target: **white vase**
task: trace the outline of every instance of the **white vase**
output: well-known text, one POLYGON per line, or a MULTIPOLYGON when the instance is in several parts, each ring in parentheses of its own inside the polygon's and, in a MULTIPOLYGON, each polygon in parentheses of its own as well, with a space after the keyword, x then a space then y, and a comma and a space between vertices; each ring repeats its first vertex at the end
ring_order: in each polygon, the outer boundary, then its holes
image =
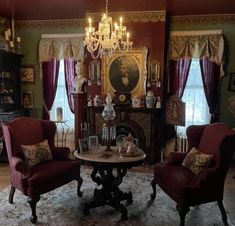
POLYGON ((152 91, 148 91, 146 96, 145 99, 146 104, 146 108, 154 108, 155 104, 155 101, 156 99, 153 92, 152 91))

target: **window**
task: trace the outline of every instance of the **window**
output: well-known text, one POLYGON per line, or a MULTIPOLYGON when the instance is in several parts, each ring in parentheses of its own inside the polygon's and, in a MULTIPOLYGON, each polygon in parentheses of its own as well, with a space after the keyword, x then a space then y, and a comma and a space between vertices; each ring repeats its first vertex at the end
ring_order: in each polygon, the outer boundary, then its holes
MULTIPOLYGON (((74 134, 73 136, 74 130, 74 115, 70 110, 68 103, 67 95, 66 90, 65 82, 64 67, 64 60, 61 60, 60 62, 60 66, 59 71, 57 89, 56 94, 52 109, 50 113, 50 119, 56 121, 57 121, 57 107, 62 107, 62 120, 66 121, 66 123, 69 127, 69 133, 67 137, 67 140, 66 145, 70 147, 73 147, 74 145, 74 139, 73 141, 74 134)), ((57 128, 59 133, 63 133, 61 126, 58 126, 57 128)))
POLYGON ((205 124, 209 123, 210 119, 210 115, 209 110, 204 91, 199 61, 199 59, 192 59, 188 78, 182 99, 186 104, 186 108, 185 127, 179 126, 177 128, 177 133, 185 135, 186 131, 186 128, 190 125, 196 125, 205 124))

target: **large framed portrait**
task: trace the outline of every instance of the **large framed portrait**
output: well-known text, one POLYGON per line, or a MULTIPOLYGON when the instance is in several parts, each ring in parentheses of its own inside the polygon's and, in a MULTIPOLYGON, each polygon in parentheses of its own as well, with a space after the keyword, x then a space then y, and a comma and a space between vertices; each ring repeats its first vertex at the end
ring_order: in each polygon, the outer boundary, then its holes
POLYGON ((103 88, 102 90, 103 94, 107 94, 108 90, 112 90, 113 92, 120 93, 131 93, 132 96, 142 96, 146 94, 145 84, 147 71, 146 62, 147 64, 147 58, 148 48, 143 48, 139 49, 130 50, 125 53, 120 52, 116 52, 110 56, 102 59, 102 78, 103 88))

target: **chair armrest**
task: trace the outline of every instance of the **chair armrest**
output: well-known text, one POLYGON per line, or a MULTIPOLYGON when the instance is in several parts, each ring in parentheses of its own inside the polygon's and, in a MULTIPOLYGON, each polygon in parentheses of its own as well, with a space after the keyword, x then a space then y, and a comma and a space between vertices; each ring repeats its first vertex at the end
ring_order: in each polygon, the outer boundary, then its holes
POLYGON ((12 167, 17 171, 18 171, 25 175, 28 175, 29 171, 28 173, 28 168, 26 162, 22 159, 18 157, 15 156, 11 158, 12 167))
POLYGON ((69 158, 70 153, 70 149, 67 147, 50 147, 52 153, 53 159, 58 160, 71 160, 70 156, 69 158))
POLYGON ((169 155, 167 162, 167 164, 174 164, 178 165, 182 164, 182 163, 184 159, 187 154, 186 152, 171 152, 169 155))

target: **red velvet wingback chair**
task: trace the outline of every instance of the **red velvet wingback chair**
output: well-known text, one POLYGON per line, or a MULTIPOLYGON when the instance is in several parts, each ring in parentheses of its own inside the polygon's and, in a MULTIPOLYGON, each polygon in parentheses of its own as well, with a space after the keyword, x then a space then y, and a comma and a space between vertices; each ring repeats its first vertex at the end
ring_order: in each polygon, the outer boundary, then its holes
POLYGON ((235 137, 234 132, 223 123, 214 123, 216 124, 204 125, 197 125, 189 126, 186 132, 188 140, 188 150, 189 152, 193 146, 203 153, 213 155, 213 159, 208 166, 203 168, 197 175, 187 168, 181 165, 187 153, 173 152, 169 156, 168 161, 156 164, 154 168, 154 178, 152 181, 153 193, 150 197, 155 200, 156 195, 156 184, 177 203, 176 207, 180 217, 180 225, 183 226, 185 223, 185 216, 189 211, 191 206, 197 205, 210 202, 217 201, 222 215, 222 219, 225 224, 227 224, 227 216, 222 202, 223 198, 224 182, 235 148, 235 137))
POLYGON ((40 199, 40 195, 52 190, 69 182, 74 180, 78 181, 77 195, 81 196, 80 188, 82 183, 82 179, 80 176, 80 162, 76 160, 70 160, 69 155, 70 149, 66 147, 55 147, 54 142, 54 138, 56 130, 56 126, 54 122, 46 120, 34 119, 25 117, 21 117, 13 120, 14 121, 2 123, 3 132, 6 145, 10 169, 10 174, 11 190, 9 196, 9 203, 13 203, 13 197, 16 189, 20 190, 24 195, 28 196, 28 202, 32 211, 32 215, 30 219, 32 223, 36 223, 37 219, 36 210, 36 204, 40 199), (28 168, 21 147, 21 145, 32 145, 43 141, 47 139, 49 144, 53 159, 28 168))

